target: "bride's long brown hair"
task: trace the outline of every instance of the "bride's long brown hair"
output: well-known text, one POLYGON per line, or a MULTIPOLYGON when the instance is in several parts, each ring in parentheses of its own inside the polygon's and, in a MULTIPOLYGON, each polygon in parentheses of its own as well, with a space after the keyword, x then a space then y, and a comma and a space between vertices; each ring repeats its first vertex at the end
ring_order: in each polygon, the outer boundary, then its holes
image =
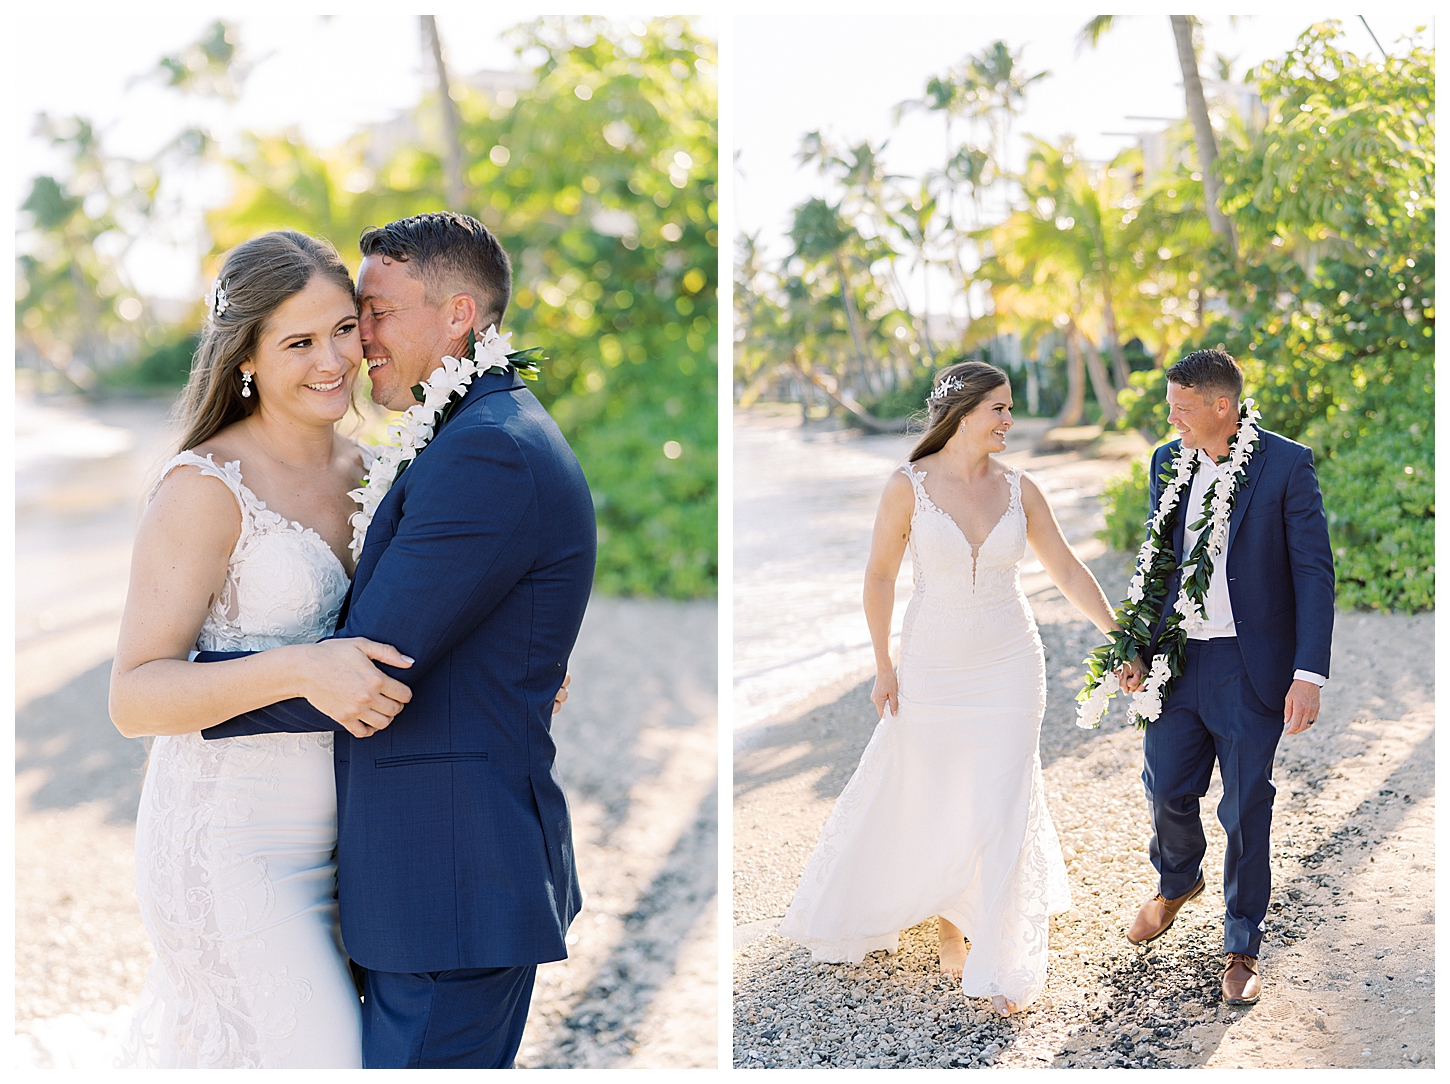
POLYGON ((1005 372, 987 363, 978 361, 967 361, 945 368, 936 374, 933 384, 934 394, 946 381, 955 380, 960 385, 938 398, 929 399, 927 429, 910 453, 909 461, 914 462, 941 449, 953 435, 962 417, 974 410, 991 392, 1010 382, 1005 372))
POLYGON ((227 253, 216 282, 227 298, 223 313, 212 308, 192 365, 190 376, 174 414, 177 427, 183 435, 178 450, 192 449, 230 425, 245 418, 257 409, 260 392, 253 386, 251 396, 243 397, 239 366, 254 354, 264 325, 280 305, 305 289, 315 276, 331 281, 353 298, 355 291, 350 273, 332 244, 292 230, 279 230, 248 240, 227 253))

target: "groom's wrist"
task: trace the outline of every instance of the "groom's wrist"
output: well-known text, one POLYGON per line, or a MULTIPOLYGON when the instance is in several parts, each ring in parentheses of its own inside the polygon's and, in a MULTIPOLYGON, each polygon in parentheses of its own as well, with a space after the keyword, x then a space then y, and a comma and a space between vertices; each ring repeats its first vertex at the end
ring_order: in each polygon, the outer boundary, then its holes
POLYGON ((1296 669, 1294 673, 1294 680, 1300 680, 1307 681, 1317 686, 1322 687, 1327 683, 1327 677, 1311 671, 1300 669, 1296 669))

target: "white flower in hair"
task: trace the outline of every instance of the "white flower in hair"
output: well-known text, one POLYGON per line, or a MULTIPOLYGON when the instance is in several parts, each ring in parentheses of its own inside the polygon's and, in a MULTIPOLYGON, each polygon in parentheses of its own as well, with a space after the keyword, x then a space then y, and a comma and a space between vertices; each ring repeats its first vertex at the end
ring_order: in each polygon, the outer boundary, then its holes
POLYGON ((221 316, 226 312, 230 304, 228 295, 222 279, 218 279, 205 299, 209 309, 215 316, 221 316))
POLYGON ((939 401, 956 392, 962 390, 967 386, 963 378, 956 376, 952 376, 943 381, 935 387, 928 397, 928 402, 939 401))

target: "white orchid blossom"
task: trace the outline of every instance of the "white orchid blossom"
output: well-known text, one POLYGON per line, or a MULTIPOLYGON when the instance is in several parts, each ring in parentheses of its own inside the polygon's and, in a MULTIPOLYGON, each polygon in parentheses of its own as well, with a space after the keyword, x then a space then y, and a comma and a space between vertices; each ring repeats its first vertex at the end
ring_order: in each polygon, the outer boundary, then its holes
POLYGON ((510 342, 512 333, 499 334, 494 325, 490 325, 481 338, 476 341, 473 361, 486 371, 501 367, 505 369, 509 366, 508 355, 513 351, 510 342), (489 364, 484 364, 486 358, 489 364))
POLYGON ((1116 672, 1107 672, 1098 686, 1092 690, 1088 698, 1079 704, 1076 725, 1084 729, 1095 729, 1106 712, 1109 698, 1122 690, 1116 672))
POLYGON ((1143 688, 1132 694, 1132 703, 1130 707, 1130 714, 1145 721, 1154 721, 1161 715, 1163 689, 1173 677, 1166 654, 1158 654, 1153 660, 1147 680, 1143 688))

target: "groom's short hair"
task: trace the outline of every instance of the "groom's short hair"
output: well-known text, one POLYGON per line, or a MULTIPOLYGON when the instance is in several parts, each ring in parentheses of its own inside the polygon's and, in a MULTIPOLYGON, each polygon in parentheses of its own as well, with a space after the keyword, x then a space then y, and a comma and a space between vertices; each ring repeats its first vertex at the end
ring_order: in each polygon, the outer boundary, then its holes
POLYGON ((409 273, 424 285, 426 301, 431 305, 457 293, 468 293, 478 304, 483 324, 501 324, 511 296, 511 266, 509 257, 496 238, 481 222, 471 216, 444 211, 416 215, 363 231, 359 244, 363 257, 378 255, 409 264, 409 273))
POLYGON ((1182 387, 1195 389, 1206 399, 1214 399, 1225 395, 1237 404, 1242 393, 1244 381, 1242 369, 1234 358, 1223 349, 1206 349, 1192 352, 1166 370, 1166 380, 1182 387))

